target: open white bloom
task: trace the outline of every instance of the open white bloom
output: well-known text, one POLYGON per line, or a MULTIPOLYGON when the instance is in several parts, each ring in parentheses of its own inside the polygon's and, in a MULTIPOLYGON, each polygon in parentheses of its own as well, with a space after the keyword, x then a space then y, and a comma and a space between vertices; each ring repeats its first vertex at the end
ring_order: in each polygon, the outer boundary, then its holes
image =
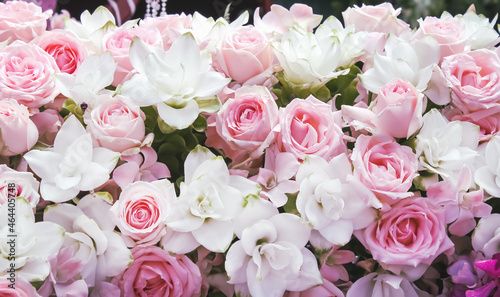
POLYGON ((8 203, 3 204, 0 209, 0 275, 6 275, 11 268, 11 264, 15 263, 16 276, 21 277, 30 282, 39 281, 43 281, 49 274, 50 269, 49 258, 58 252, 64 240, 64 228, 52 222, 39 222, 35 223, 35 219, 31 205, 22 197, 16 198, 14 207, 8 203), (13 218, 15 223, 9 222, 9 218, 13 218), (8 208, 14 208, 14 214, 8 208), (13 233, 17 236, 12 237, 13 233))
POLYGON ((98 147, 93 148, 91 135, 86 133, 84 128, 75 116, 70 116, 64 123, 61 128, 55 139, 54 146, 51 150, 32 150, 25 154, 24 157, 35 174, 41 178, 40 191, 42 198, 48 201, 59 202, 63 202, 72 199, 81 191, 90 191, 102 185, 107 181, 119 158, 120 154, 107 149, 98 147))
POLYGON ((375 208, 381 208, 382 204, 369 189, 353 176, 352 166, 348 159, 346 154, 341 154, 328 162, 322 158, 314 156, 307 156, 297 173, 296 179, 300 186, 300 190, 296 200, 297 208, 303 219, 310 222, 314 229, 318 230, 321 235, 331 243, 337 245, 344 245, 351 240, 352 232, 366 227, 375 220, 377 214, 375 208))
POLYGON ((500 137, 494 136, 486 145, 486 147, 484 151, 485 165, 477 169, 474 176, 475 182, 481 187, 489 194, 496 197, 500 197, 500 137))
MULTIPOLYGON (((468 39, 466 45, 472 50, 483 48, 492 48, 500 41, 500 37, 498 33, 494 28, 497 21, 498 15, 494 17, 491 23, 488 18, 481 14, 479 15, 474 11, 469 10, 463 15, 458 14, 454 17, 461 23, 464 24, 465 30, 464 36, 468 39)), ((448 12, 442 13, 444 14, 448 12)))
POLYGON ((109 215, 111 205, 100 198, 92 195, 87 195, 78 202, 77 206, 64 203, 48 206, 44 213, 44 221, 58 224, 66 230, 66 238, 59 255, 53 254, 54 260, 52 261, 55 265, 51 269, 51 276, 56 292, 70 289, 73 282, 82 279, 88 287, 96 287, 108 277, 114 277, 126 269, 131 263, 133 259, 132 254, 119 234, 114 231, 115 225, 109 215), (70 257, 72 262, 63 260, 70 257))
POLYGON ((283 296, 284 291, 302 291, 322 283, 321 276, 313 253, 305 247, 311 232, 310 226, 298 216, 282 212, 267 219, 261 219, 245 228, 240 235, 240 240, 233 244, 229 250, 226 257, 225 268, 228 275, 230 284, 235 284, 235 290, 243 296, 248 291, 252 297, 274 297, 283 296))
POLYGON ((216 252, 225 252, 231 243, 234 235, 234 227, 233 220, 237 218, 244 209, 245 198, 250 195, 258 196, 261 188, 255 183, 241 176, 231 175, 222 157, 217 157, 206 148, 198 146, 188 154, 185 163, 185 180, 180 185, 180 195, 177 201, 173 202, 171 211, 166 220, 167 227, 181 234, 187 232, 191 233, 194 240, 209 250, 216 252))
POLYGON ((177 129, 183 129, 192 124, 200 112, 216 112, 222 104, 216 95, 229 83, 230 79, 212 70, 210 56, 208 52, 200 50, 192 34, 186 33, 175 40, 171 47, 168 51, 150 46, 136 37, 132 43, 130 50, 130 61, 137 73, 129 80, 125 82, 121 91, 139 106, 156 105, 160 118, 168 125, 177 129))
POLYGON ((60 93, 69 98, 79 105, 85 103, 89 106, 94 106, 96 99, 100 94, 110 92, 112 91, 105 90, 105 87, 110 86, 113 81, 116 65, 110 52, 106 52, 100 56, 94 55, 89 57, 84 60, 77 70, 76 75, 72 75, 65 73, 54 74, 54 80, 57 88, 60 93))
POLYGON ((478 153, 476 149, 479 141, 479 127, 469 122, 462 122, 458 121, 448 122, 437 109, 433 109, 423 116, 423 126, 416 138, 416 146, 415 148, 419 161, 420 170, 427 170, 432 173, 439 174, 443 179, 457 182, 460 171, 464 165, 472 165, 478 155, 478 153))

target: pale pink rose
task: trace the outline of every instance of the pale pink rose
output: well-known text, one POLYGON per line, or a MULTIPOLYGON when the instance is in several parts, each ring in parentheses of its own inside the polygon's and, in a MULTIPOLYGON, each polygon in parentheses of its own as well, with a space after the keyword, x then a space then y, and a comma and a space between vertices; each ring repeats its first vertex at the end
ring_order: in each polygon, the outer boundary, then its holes
MULTIPOLYGON (((274 57, 274 52, 269 40, 267 39, 266 35, 253 26, 243 26, 235 29, 228 30, 213 56, 213 67, 220 72, 224 73, 228 77, 239 83, 243 83, 263 73, 273 65, 274 57)), ((262 84, 268 77, 263 77, 260 81, 252 83, 256 84, 262 84)))
POLYGON ((244 86, 235 91, 235 99, 228 99, 218 112, 209 117, 208 121, 207 138, 206 145, 224 150, 227 156, 234 160, 240 156, 249 157, 255 159, 261 156, 266 148, 275 141, 277 133, 275 129, 278 124, 278 107, 273 97, 267 88, 260 86, 244 86))
POLYGON ((171 255, 164 250, 156 246, 148 247, 136 247, 132 249, 132 253, 134 260, 129 268, 113 279, 113 283, 117 285, 120 289, 122 297, 142 296, 147 297, 167 296, 176 297, 199 297, 201 288, 202 277, 199 268, 185 255, 171 255))
POLYGON ((165 51, 169 50, 175 40, 181 35, 191 28, 192 22, 192 15, 179 14, 169 14, 165 16, 161 16, 159 17, 142 19, 139 24, 139 27, 145 30, 150 31, 157 29, 160 33, 163 44, 163 48, 165 51))
POLYGON ((17 40, 10 44, 2 51, 0 51, 0 83, 0 99, 13 98, 22 104, 29 108, 38 108, 53 101, 58 93, 51 75, 60 72, 54 58, 37 46, 17 40))
POLYGON ((40 197, 38 193, 39 186, 39 182, 36 180, 31 172, 19 172, 12 169, 3 164, 0 164, 0 206, 8 202, 8 200, 17 197, 24 197, 26 200, 33 208, 36 207, 39 201, 40 197))
POLYGON ((8 286, 13 284, 9 279, 10 275, 9 274, 3 275, 5 276, 0 277, 0 296, 5 297, 40 297, 36 290, 34 286, 22 278, 18 276, 16 278, 16 273, 14 273, 14 288, 8 286))
POLYGON ((400 7, 395 10, 391 3, 386 2, 375 6, 369 5, 363 5, 359 7, 355 5, 342 12, 343 19, 346 27, 352 25, 354 25, 356 32, 364 31, 373 32, 389 33, 397 35, 410 31, 410 25, 397 18, 401 11, 400 7))
POLYGON ((133 183, 124 188, 120 195, 118 200, 114 203, 110 210, 111 215, 114 222, 120 230, 128 246, 141 245, 147 246, 156 244, 166 233, 166 226, 164 222, 170 210, 170 203, 176 199, 174 187, 168 180, 161 180, 150 183, 139 181, 133 183))
POLYGON ((410 280, 418 279, 437 256, 452 249, 454 245, 448 237, 443 209, 434 205, 428 198, 418 198, 404 199, 393 205, 389 211, 381 213, 380 219, 369 225, 364 231, 357 235, 372 255, 374 259, 380 262, 384 268, 390 270, 396 274, 405 273, 410 280))
POLYGON ((419 28, 416 32, 413 38, 419 39, 429 35, 431 36, 439 43, 441 55, 441 61, 447 56, 464 52, 467 39, 465 35, 466 31, 465 24, 457 19, 450 15, 446 15, 445 17, 439 18, 428 16, 423 19, 419 19, 419 28))
POLYGON ((473 51, 462 53, 445 57, 441 67, 448 86, 451 90, 452 104, 456 106, 465 113, 468 113, 493 107, 499 105, 500 99, 500 57, 493 51, 482 49, 473 51))
POLYGON ((52 56, 55 60, 57 65, 61 72, 69 74, 74 74, 79 66, 89 54, 88 50, 84 43, 75 35, 70 32, 59 29, 57 30, 48 31, 35 39, 31 42, 37 45, 52 56))
POLYGON ((0 100, 0 155, 7 156, 14 156, 25 152, 32 148, 37 142, 39 134, 37 128, 30 118, 28 109, 13 99, 0 100))
POLYGON ((31 119, 36 126, 39 133, 39 137, 38 141, 48 145, 53 145, 56 136, 64 121, 60 114, 56 110, 52 109, 47 109, 42 112, 37 113, 31 116, 31 119))
POLYGON ((347 151, 346 144, 342 130, 341 116, 340 111, 332 112, 332 106, 317 99, 311 95, 306 99, 295 99, 285 108, 280 109, 280 133, 277 139, 277 145, 280 152, 289 152, 295 155, 299 160, 303 160, 306 155, 316 155, 322 157, 328 161, 334 157, 347 151))
POLYGON ((102 37, 102 52, 110 51, 117 66, 114 78, 112 85, 117 86, 123 83, 127 78, 127 76, 134 68, 131 63, 129 57, 129 52, 131 44, 135 37, 137 37, 147 44, 152 45, 157 44, 161 44, 161 37, 158 30, 148 30, 138 27, 128 28, 124 26, 109 31, 102 37))
POLYGON ((357 139, 351 157, 354 168, 354 176, 357 178, 366 186, 384 203, 392 204, 400 199, 412 196, 414 194, 408 191, 412 185, 413 179, 417 176, 418 162, 417 158, 410 147, 398 144, 393 138, 386 135, 372 136, 360 135, 357 139))
POLYGON ((107 94, 99 97, 96 104, 93 109, 87 109, 84 115, 84 120, 90 133, 98 146, 106 148, 120 153, 132 148, 140 146, 145 137, 145 126, 144 121, 146 117, 140 108, 126 97, 118 95, 113 97, 107 94))
POLYGON ((23 1, 9 1, 5 3, 0 3, 0 41, 4 41, 11 37, 11 41, 17 40, 21 40, 25 42, 28 42, 45 32, 47 25, 47 20, 52 15, 52 11, 42 12, 42 8, 32 3, 28 3, 23 1))
POLYGON ((314 28, 318 26, 322 19, 322 15, 313 14, 313 9, 307 5, 299 3, 295 3, 288 10, 282 6, 276 4, 272 5, 270 11, 261 18, 260 17, 258 9, 254 15, 254 21, 257 27, 263 30, 267 33, 278 33, 278 35, 282 35, 289 29, 293 29, 303 33, 308 32, 312 32, 314 28))
POLYGON ((64 29, 65 27, 65 19, 71 19, 75 20, 75 19, 71 17, 70 13, 66 10, 62 9, 60 13, 54 13, 50 19, 49 21, 50 25, 50 30, 60 29, 64 29))
POLYGON ((500 105, 497 105, 490 108, 486 109, 479 110, 474 112, 463 114, 457 109, 447 114, 449 121, 459 121, 470 122, 480 127, 479 141, 484 142, 489 141, 493 136, 497 135, 500 130, 500 105))

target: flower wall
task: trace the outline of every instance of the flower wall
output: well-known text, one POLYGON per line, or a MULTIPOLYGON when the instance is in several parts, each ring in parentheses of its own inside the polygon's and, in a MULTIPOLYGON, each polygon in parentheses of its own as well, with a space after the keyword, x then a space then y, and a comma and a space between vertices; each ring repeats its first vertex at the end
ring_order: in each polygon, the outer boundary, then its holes
POLYGON ((499 295, 500 155, 500 68, 499 35, 490 19, 476 13, 473 6, 463 14, 422 18, 414 29, 397 17, 401 11, 386 3, 375 6, 350 7, 342 13, 343 20, 315 14, 307 5, 295 4, 288 10, 276 4, 262 17, 243 14, 234 22, 184 14, 130 21, 118 27, 112 14, 103 7, 82 14, 79 22, 67 15, 41 11, 36 5, 18 1, 0 3, 0 286, 1 296, 301 296, 495 296, 499 295))

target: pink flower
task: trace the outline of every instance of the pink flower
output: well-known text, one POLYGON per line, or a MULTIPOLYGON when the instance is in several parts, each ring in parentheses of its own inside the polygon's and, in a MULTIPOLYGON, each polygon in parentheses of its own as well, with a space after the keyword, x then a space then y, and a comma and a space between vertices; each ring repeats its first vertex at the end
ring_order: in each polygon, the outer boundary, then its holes
MULTIPOLYGON (((266 36, 256 28, 252 26, 242 26, 228 31, 222 40, 214 56, 213 67, 239 83, 243 83, 263 73, 272 66, 274 58, 274 53, 270 43, 266 36)), ((267 77, 265 77, 254 84, 259 84, 263 83, 267 77)))
POLYGON ((393 205, 389 211, 382 213, 380 219, 367 227, 358 237, 370 251, 374 259, 380 262, 384 268, 398 274, 404 272, 411 279, 418 279, 437 256, 453 248, 453 244, 446 234, 446 226, 443 210, 434 205, 426 198, 409 198, 404 199, 393 205))
POLYGON ((472 123, 479 126, 480 130, 479 141, 485 142, 490 140, 493 136, 497 135, 500 130, 500 105, 497 105, 487 109, 483 109, 473 112, 464 114, 457 110, 457 109, 446 116, 452 121, 463 121, 472 123))
POLYGON ((39 134, 37 128, 30 118, 28 110, 25 106, 21 105, 14 99, 5 99, 0 101, 0 155, 9 156, 14 156, 26 152, 34 146, 38 139, 39 134))
POLYGON ((229 99, 216 114, 212 115, 208 120, 207 139, 206 145, 222 149, 233 160, 241 156, 245 157, 249 155, 253 159, 260 157, 268 146, 273 143, 276 137, 276 133, 275 128, 278 124, 278 108, 273 97, 267 88, 260 86, 246 86, 236 90, 235 99, 229 99))
POLYGON ((486 272, 487 276, 483 282, 483 283, 487 283, 483 286, 466 292, 466 297, 485 297, 490 296, 494 292, 496 287, 496 293, 492 296, 496 296, 500 295, 500 253, 496 253, 498 254, 493 255, 491 260, 484 260, 475 262, 474 265, 478 268, 486 272))
POLYGON ((38 141, 48 145, 53 145, 56 136, 64 121, 63 119, 57 111, 53 109, 47 109, 42 112, 37 113, 31 116, 31 119, 36 126, 40 135, 38 141))
POLYGON ((123 26, 113 30, 108 31, 102 38, 102 52, 110 51, 113 57, 114 61, 118 64, 117 67, 112 85, 117 86, 124 83, 127 78, 127 76, 134 68, 131 63, 129 57, 129 53, 130 47, 134 38, 138 37, 144 42, 151 45, 161 43, 161 37, 158 30, 146 30, 139 27, 129 28, 123 26))
POLYGON ((306 99, 294 99, 287 107, 280 110, 280 133, 277 139, 278 149, 282 152, 289 152, 295 155, 298 159, 302 161, 306 155, 316 155, 328 160, 342 153, 348 151, 346 145, 341 127, 341 121, 340 112, 332 112, 331 106, 317 99, 311 95, 306 99))
POLYGON ((110 211, 113 220, 125 238, 127 245, 131 246, 138 245, 153 245, 157 243, 162 236, 166 234, 166 226, 164 222, 170 210, 170 201, 176 199, 174 187, 168 180, 161 180, 149 183, 140 181, 132 183, 125 187, 121 193, 119 198, 112 207, 110 211))
POLYGON ((346 27, 352 25, 354 25, 356 32, 363 31, 374 32, 389 33, 397 35, 410 31, 409 25, 403 21, 397 18, 401 11, 399 7, 396 11, 391 3, 383 3, 375 6, 362 4, 362 7, 355 6, 344 11, 342 14, 344 21, 346 27))
POLYGON ((139 24, 139 27, 145 30, 150 31, 157 29, 160 33, 163 44, 163 48, 165 51, 169 50, 175 40, 181 35, 191 28, 192 20, 192 15, 179 14, 169 14, 165 16, 161 16, 159 17, 142 19, 139 24))
POLYGON ((413 180, 417 175, 418 163, 417 158, 410 147, 400 145, 391 137, 385 135, 373 136, 360 135, 357 139, 351 157, 354 168, 354 176, 360 180, 363 184, 373 191, 378 198, 383 202, 391 204, 402 198, 406 198, 414 195, 409 190, 412 185, 413 180))
POLYGON ((318 26, 322 19, 322 15, 313 14, 313 9, 307 5, 299 3, 295 3, 288 10, 282 6, 276 4, 271 6, 271 10, 261 18, 257 10, 254 16, 254 21, 257 27, 266 31, 266 33, 270 33, 274 32, 282 36, 287 30, 292 28, 303 33, 308 32, 312 32, 314 28, 318 26))
POLYGON ((99 97, 94 108, 85 112, 84 119, 87 125, 87 129, 91 134, 98 146, 107 148, 116 152, 123 152, 130 149, 139 147, 145 136, 145 123, 144 125, 145 115, 141 109, 126 97, 118 95, 113 97, 110 95, 106 94, 99 97))
POLYGON ((51 17, 52 12, 50 11, 42 12, 42 9, 38 6, 32 3, 28 3, 23 1, 8 1, 5 3, 0 3, 0 41, 4 41, 11 37, 12 41, 17 40, 21 40, 25 42, 28 42, 40 35, 46 30, 47 24, 47 19, 51 17))
POLYGON ((40 197, 38 193, 39 186, 39 182, 36 180, 31 172, 19 172, 12 169, 3 164, 0 164, 0 205, 7 203, 9 198, 12 198, 12 194, 15 197, 24 197, 26 200, 33 208, 36 207, 39 201, 40 197), (10 187, 9 184, 11 185, 14 184, 14 187, 10 187), (11 189, 15 189, 13 193, 11 189))
POLYGON ((52 78, 52 74, 60 72, 54 58, 37 46, 20 41, 15 41, 0 52, 0 82, 0 98, 14 98, 20 103, 29 108, 38 108, 53 101, 58 94, 52 78))
POLYGON ((132 249, 132 253, 134 260, 131 266, 120 275, 113 279, 113 283, 117 285, 120 289, 122 297, 145 296, 149 296, 154 297, 159 296, 182 297, 199 297, 201 288, 201 274, 199 269, 186 255, 172 255, 157 246, 152 246, 148 247, 136 247, 132 249))
POLYGON ((61 72, 69 74, 74 74, 79 66, 89 54, 88 50, 84 43, 75 35, 69 31, 59 30, 46 31, 42 36, 40 36, 31 42, 37 45, 52 56, 61 72))
POLYGON ((35 288, 27 281, 20 277, 15 277, 14 283, 14 288, 8 286, 13 283, 8 279, 9 275, 4 276, 0 277, 0 296, 5 297, 40 297, 35 288))
POLYGON ((64 9, 62 9, 60 13, 53 13, 52 17, 49 20, 50 26, 50 30, 60 29, 64 29, 65 27, 65 19, 73 19, 68 11, 64 9))
POLYGON ((468 113, 490 108, 499 105, 500 99, 500 57, 493 51, 482 49, 472 51, 449 56, 444 59, 441 67, 448 86, 451 88, 452 103, 465 113, 468 113))

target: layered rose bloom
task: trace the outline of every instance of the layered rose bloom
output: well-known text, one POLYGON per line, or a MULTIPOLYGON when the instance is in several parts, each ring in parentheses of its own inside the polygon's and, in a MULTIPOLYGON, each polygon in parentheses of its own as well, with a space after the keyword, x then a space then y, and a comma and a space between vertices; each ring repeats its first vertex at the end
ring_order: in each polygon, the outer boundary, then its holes
POLYGON ((349 8, 342 13, 346 27, 352 25, 355 27, 357 32, 361 31, 376 32, 389 33, 398 35, 410 31, 409 25, 397 17, 401 12, 400 8, 395 10, 391 3, 383 3, 375 6, 369 5, 363 5, 359 7, 355 5, 349 8))
POLYGON ((23 197, 33 208, 36 207, 39 201, 40 197, 38 193, 39 186, 39 182, 36 180, 31 172, 19 172, 12 169, 3 164, 0 164, 0 205, 7 203, 9 198, 12 198, 12 194, 15 197, 23 197), (13 183, 15 184, 14 192, 8 191, 12 188, 8 185, 13 183))
POLYGON ((29 111, 25 106, 21 105, 14 99, 5 99, 0 101, 0 155, 7 156, 12 156, 26 152, 34 146, 38 139, 39 134, 36 126, 29 117, 29 111))
POLYGON ((0 42, 11 38, 11 41, 17 40, 21 40, 25 42, 28 42, 45 32, 47 25, 47 19, 49 19, 51 15, 51 11, 42 12, 42 9, 38 6, 32 3, 28 3, 23 1, 8 1, 5 3, 0 3, 0 42))
POLYGON ((282 152, 289 152, 295 155, 299 160, 303 160, 306 155, 316 155, 328 160, 346 151, 346 145, 341 127, 341 123, 340 112, 332 112, 330 105, 319 100, 310 95, 307 99, 294 99, 287 107, 280 110, 280 133, 277 139, 278 149, 282 152))
MULTIPOLYGON (((218 48, 214 56, 214 68, 228 76, 238 83, 242 84, 264 72, 273 65, 274 53, 270 43, 265 34, 261 32, 256 28, 252 26, 244 26, 236 29, 228 30, 224 38, 218 48)), ((267 77, 262 78, 251 82, 255 84, 261 84, 267 77)))
POLYGON ((117 285, 120 289, 122 297, 137 296, 148 296, 152 297, 161 296, 184 297, 196 297, 200 296, 202 278, 199 268, 185 255, 172 255, 158 247, 154 246, 148 247, 137 247, 131 250, 134 260, 130 267, 121 274, 113 279, 113 283, 117 285))
POLYGON ((357 139, 351 157, 354 168, 354 176, 375 193, 376 196, 383 202, 391 204, 402 198, 413 196, 413 193, 408 191, 412 185, 412 181, 417 175, 418 163, 417 158, 410 147, 399 145, 393 138, 384 135, 376 136, 372 136, 360 135, 357 139))
POLYGON ((52 56, 54 58, 59 69, 63 73, 74 74, 80 65, 88 56, 89 52, 85 44, 75 35, 69 31, 59 30, 46 31, 42 36, 41 36, 33 40, 33 43, 37 45, 52 56))
POLYGON ((273 97, 267 88, 260 86, 245 86, 236 90, 234 99, 229 99, 216 114, 212 115, 208 120, 207 139, 206 144, 213 147, 223 149, 226 154, 232 159, 236 159, 240 156, 249 156, 254 159, 262 155, 265 149, 274 142, 277 133, 275 129, 278 124, 278 108, 273 97))
POLYGON ((356 234, 370 252, 375 260, 379 261, 383 267, 397 274, 403 273, 411 280, 418 279, 437 256, 453 248, 453 244, 447 235, 445 219, 443 209, 436 206, 426 198, 411 198, 401 200, 392 206, 390 210, 381 214, 380 219, 369 225, 364 231, 356 234))
POLYGON ((24 279, 19 277, 15 279, 15 284, 14 288, 8 286, 12 284, 12 282, 6 278, 10 275, 6 275, 1 277, 0 278, 0 295, 4 297, 40 297, 35 288, 28 282, 24 279))
POLYGON ((500 99, 500 59, 497 53, 493 51, 484 49, 477 50, 449 56, 444 59, 441 67, 448 86, 451 90, 452 103, 465 113, 477 111, 490 108, 499 105, 500 99))
POLYGON ((125 187, 121 193, 119 198, 112 207, 110 211, 113 220, 126 240, 127 245, 131 246, 140 245, 148 246, 156 244, 166 233, 164 221, 170 210, 170 203, 176 197, 174 187, 167 179, 149 183, 140 181, 135 182, 125 187))
POLYGON ((155 30, 159 30, 163 44, 163 48, 165 51, 169 50, 174 40, 191 28, 192 20, 192 16, 181 13, 180 15, 176 14, 169 14, 165 16, 161 16, 159 17, 142 19, 139 24, 139 27, 148 31, 155 30))
POLYGON ((58 93, 51 75, 60 71, 53 57, 36 45, 27 44, 22 41, 15 41, 0 52, 0 82, 0 98, 15 98, 19 103, 31 108, 38 108, 48 103, 52 102, 58 93))
POLYGON ((126 97, 117 95, 113 97, 108 94, 97 97, 97 102, 94 108, 85 112, 84 119, 87 126, 87 131, 89 131, 98 146, 107 148, 116 152, 123 152, 130 149, 139 147, 145 136, 145 123, 144 125, 145 115, 141 109, 126 97))

